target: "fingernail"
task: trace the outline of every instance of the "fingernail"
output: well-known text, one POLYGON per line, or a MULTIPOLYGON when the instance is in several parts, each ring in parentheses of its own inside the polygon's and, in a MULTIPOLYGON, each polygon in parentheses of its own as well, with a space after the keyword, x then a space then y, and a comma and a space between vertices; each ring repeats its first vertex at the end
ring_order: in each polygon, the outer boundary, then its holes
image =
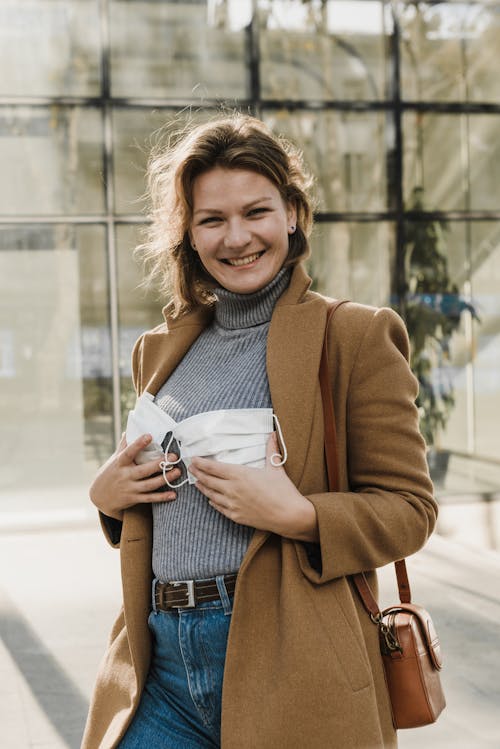
POLYGON ((177 458, 176 454, 172 453, 170 453, 167 455, 167 459, 171 462, 175 461, 177 458))
POLYGON ((149 435, 144 435, 143 440, 143 444, 147 444, 152 440, 152 436, 148 434, 149 435))
POLYGON ((176 498, 176 493, 174 492, 169 492, 167 495, 168 499, 170 499, 171 500, 176 498))

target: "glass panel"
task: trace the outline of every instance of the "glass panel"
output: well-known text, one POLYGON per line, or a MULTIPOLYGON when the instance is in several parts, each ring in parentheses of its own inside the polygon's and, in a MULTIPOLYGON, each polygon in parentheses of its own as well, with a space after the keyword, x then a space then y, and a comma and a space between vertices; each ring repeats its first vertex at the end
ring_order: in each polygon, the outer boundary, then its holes
POLYGON ((316 225, 313 236, 311 256, 308 261, 308 270, 314 280, 314 289, 329 296, 337 298, 349 298, 356 302, 378 306, 387 306, 390 301, 390 278, 391 258, 393 254, 393 225, 384 222, 349 223, 345 222, 331 223, 320 223, 316 225))
POLYGON ((475 101, 498 101, 500 97, 500 81, 491 60, 496 58, 500 37, 500 25, 499 6, 491 3, 444 2, 440 3, 400 3, 398 12, 401 25, 402 86, 403 98, 409 100, 454 101, 470 100, 475 101))
POLYGON ((465 3, 469 13, 467 32, 465 36, 465 41, 467 68, 467 97, 473 101, 496 102, 500 101, 500 81, 496 64, 492 64, 492 60, 497 60, 500 43, 500 4, 487 3, 474 5, 470 3, 465 3))
POLYGON ((148 109, 116 108, 113 113, 114 153, 115 199, 116 211, 120 213, 141 213, 145 204, 142 198, 146 187, 144 177, 149 154, 153 146, 159 143, 167 143, 169 136, 176 132, 180 132, 188 122, 196 123, 206 121, 214 116, 214 110, 206 108, 199 110, 187 108, 181 111, 170 109, 156 109, 152 111, 148 109))
POLYGON ((136 96, 180 97, 201 100, 205 97, 216 98, 245 98, 247 94, 246 43, 244 27, 249 23, 251 16, 251 0, 231 0, 223 4, 182 1, 160 2, 149 1, 113 0, 110 7, 112 42, 112 91, 115 96, 136 96))
POLYGON ((387 36, 392 31, 388 14, 384 14, 382 3, 369 0, 363 2, 338 0, 303 2, 299 0, 259 0, 261 75, 262 97, 270 99, 312 100, 384 99, 386 94, 386 69, 385 52, 387 36))
POLYGON ((471 334, 470 295, 464 270, 467 266, 467 258, 464 223, 456 223, 447 225, 433 220, 406 223, 405 265, 407 269, 408 296, 406 302, 406 320, 412 348, 412 367, 420 382, 419 406, 421 413, 421 428, 428 445, 439 449, 467 451, 472 427, 470 408, 470 380, 471 334))
POLYGON ((27 96, 45 96, 72 95, 76 96, 97 95, 100 89, 99 28, 98 2, 94 0, 79 2, 59 0, 2 0, 0 7, 0 95, 27 96))
POLYGON ((478 309, 479 320, 474 322, 474 338, 475 342, 474 359, 475 450, 477 454, 491 458, 498 462, 497 475, 497 491, 500 486, 500 433, 498 424, 500 411, 500 222, 481 223, 471 223, 470 236, 472 249, 471 258, 471 279, 472 297, 478 309))
POLYGON ((472 209, 498 211, 500 206, 500 185, 499 181, 500 167, 500 140, 498 136, 500 129, 500 117, 496 115, 470 115, 468 119, 470 151, 470 204, 472 209))
POLYGON ((466 115, 444 115, 407 112, 403 118, 404 144, 404 192, 407 208, 414 208, 414 190, 424 188, 419 196, 425 209, 451 210, 464 209, 466 205, 466 190, 467 156, 464 133, 466 126, 466 115))
POLYGON ((500 226, 498 222, 451 223, 445 226, 435 221, 423 221, 406 224, 409 295, 407 301, 407 323, 412 345, 412 365, 420 381, 419 404, 422 410, 421 426, 428 443, 438 449, 430 454, 431 469, 438 492, 455 496, 496 491, 500 488, 500 462, 498 452, 498 415, 500 404, 500 283, 500 226))
POLYGON ((392 129, 386 126, 386 114, 376 112, 359 113, 324 111, 293 111, 281 110, 275 113, 267 110, 262 117, 275 132, 289 138, 303 150, 306 163, 317 180, 316 189, 319 201, 319 209, 325 211, 370 211, 385 210, 387 206, 386 187, 387 182, 386 159, 386 147, 393 148, 388 141, 392 140, 392 129))
POLYGON ((102 174, 102 140, 101 113, 96 109, 90 108, 53 106, 49 108, 0 107, 0 161, 2 165, 2 185, 0 189, 1 211, 5 214, 73 214, 102 212, 104 208, 104 198, 102 174))
POLYGON ((87 504, 87 487, 95 471, 112 449, 111 388, 110 383, 111 365, 104 227, 94 226, 29 225, 5 225, 0 228, 0 409, 0 452, 5 457, 0 480, 0 505, 4 511, 45 511, 50 508, 68 511, 87 504))
POLYGON ((119 341, 120 349, 120 371, 122 391, 122 409, 123 429, 125 428, 127 412, 132 408, 135 401, 135 393, 133 389, 131 378, 131 354, 133 346, 140 334, 163 322, 162 308, 167 301, 159 299, 156 290, 147 291, 142 287, 138 287, 143 278, 141 263, 132 255, 135 248, 144 238, 141 233, 144 227, 137 225, 118 225, 116 231, 118 253, 118 306, 120 333, 119 341))
POLYGON ((498 138, 500 119, 499 115, 482 115, 478 114, 448 115, 408 112, 403 116, 404 138, 404 190, 407 206, 411 207, 413 200, 413 191, 417 188, 424 188, 420 195, 425 209, 450 210, 470 209, 483 210, 499 210, 498 174, 500 163, 500 146, 498 138))

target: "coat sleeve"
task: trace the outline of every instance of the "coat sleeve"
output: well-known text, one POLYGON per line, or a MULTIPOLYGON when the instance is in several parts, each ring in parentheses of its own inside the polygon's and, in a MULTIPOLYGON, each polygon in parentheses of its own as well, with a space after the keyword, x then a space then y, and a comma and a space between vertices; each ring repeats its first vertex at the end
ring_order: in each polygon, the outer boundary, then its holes
POLYGON ((418 384, 408 365, 409 341, 403 322, 392 310, 383 308, 375 311, 367 325, 354 358, 347 395, 346 410, 346 444, 349 491, 312 494, 307 497, 315 506, 318 520, 321 558, 321 570, 314 569, 302 554, 301 565, 304 573, 312 582, 323 583, 335 578, 376 568, 414 553, 423 546, 435 526, 437 509, 427 465, 424 440, 420 434, 415 399, 418 392, 418 384))
MULTIPOLYGON (((103 513, 99 511, 99 518, 101 527, 108 542, 115 548, 119 548, 121 539, 122 525, 121 521, 107 516, 103 513)), ((142 390, 141 364, 142 352, 144 333, 135 343, 132 353, 132 378, 135 391, 138 393, 142 390)))

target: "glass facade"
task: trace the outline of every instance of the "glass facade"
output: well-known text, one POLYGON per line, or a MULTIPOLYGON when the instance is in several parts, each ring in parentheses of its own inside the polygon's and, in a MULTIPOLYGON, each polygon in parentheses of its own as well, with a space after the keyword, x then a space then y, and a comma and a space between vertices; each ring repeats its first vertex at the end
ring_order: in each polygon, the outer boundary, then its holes
POLYGON ((500 2, 397 2, 367 0, 2 0, 0 7, 0 213, 0 367, 1 449, 9 457, 0 474, 0 511, 23 510, 37 492, 44 492, 44 507, 84 506, 88 481, 116 443, 133 398, 130 381, 130 350, 139 332, 161 321, 161 301, 139 289, 140 269, 131 256, 143 226, 144 168, 150 146, 190 119, 203 120, 223 110, 250 111, 299 144, 316 179, 318 206, 310 268, 317 290, 369 304, 394 306, 407 321, 413 346, 412 364, 420 380, 422 427, 433 449, 430 460, 445 513, 448 502, 499 502, 500 490, 500 228, 499 144, 500 84, 494 63, 500 41, 500 2), (35 446, 26 457, 26 433, 35 446))

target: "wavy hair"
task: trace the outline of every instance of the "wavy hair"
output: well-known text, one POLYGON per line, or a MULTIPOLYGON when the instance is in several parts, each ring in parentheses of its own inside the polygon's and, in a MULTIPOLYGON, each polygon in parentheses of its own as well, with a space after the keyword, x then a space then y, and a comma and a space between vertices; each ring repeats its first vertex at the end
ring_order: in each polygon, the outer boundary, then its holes
POLYGON ((313 215, 312 201, 309 194, 313 181, 304 168, 301 152, 287 140, 273 134, 263 122, 251 116, 235 114, 194 126, 188 126, 164 148, 154 149, 149 160, 147 175, 147 193, 150 203, 148 215, 150 222, 145 231, 145 242, 136 248, 136 253, 144 259, 146 267, 146 284, 152 281, 158 283, 160 292, 170 298, 169 310, 173 317, 178 317, 202 305, 213 304, 214 298, 211 288, 213 280, 206 272, 196 252, 191 247, 188 231, 192 219, 193 201, 192 195, 194 180, 201 174, 216 166, 228 169, 245 169, 263 175, 275 185, 285 203, 296 207, 297 224, 295 233, 289 236, 289 250, 285 265, 294 265, 309 255, 309 237, 312 229, 313 215))

